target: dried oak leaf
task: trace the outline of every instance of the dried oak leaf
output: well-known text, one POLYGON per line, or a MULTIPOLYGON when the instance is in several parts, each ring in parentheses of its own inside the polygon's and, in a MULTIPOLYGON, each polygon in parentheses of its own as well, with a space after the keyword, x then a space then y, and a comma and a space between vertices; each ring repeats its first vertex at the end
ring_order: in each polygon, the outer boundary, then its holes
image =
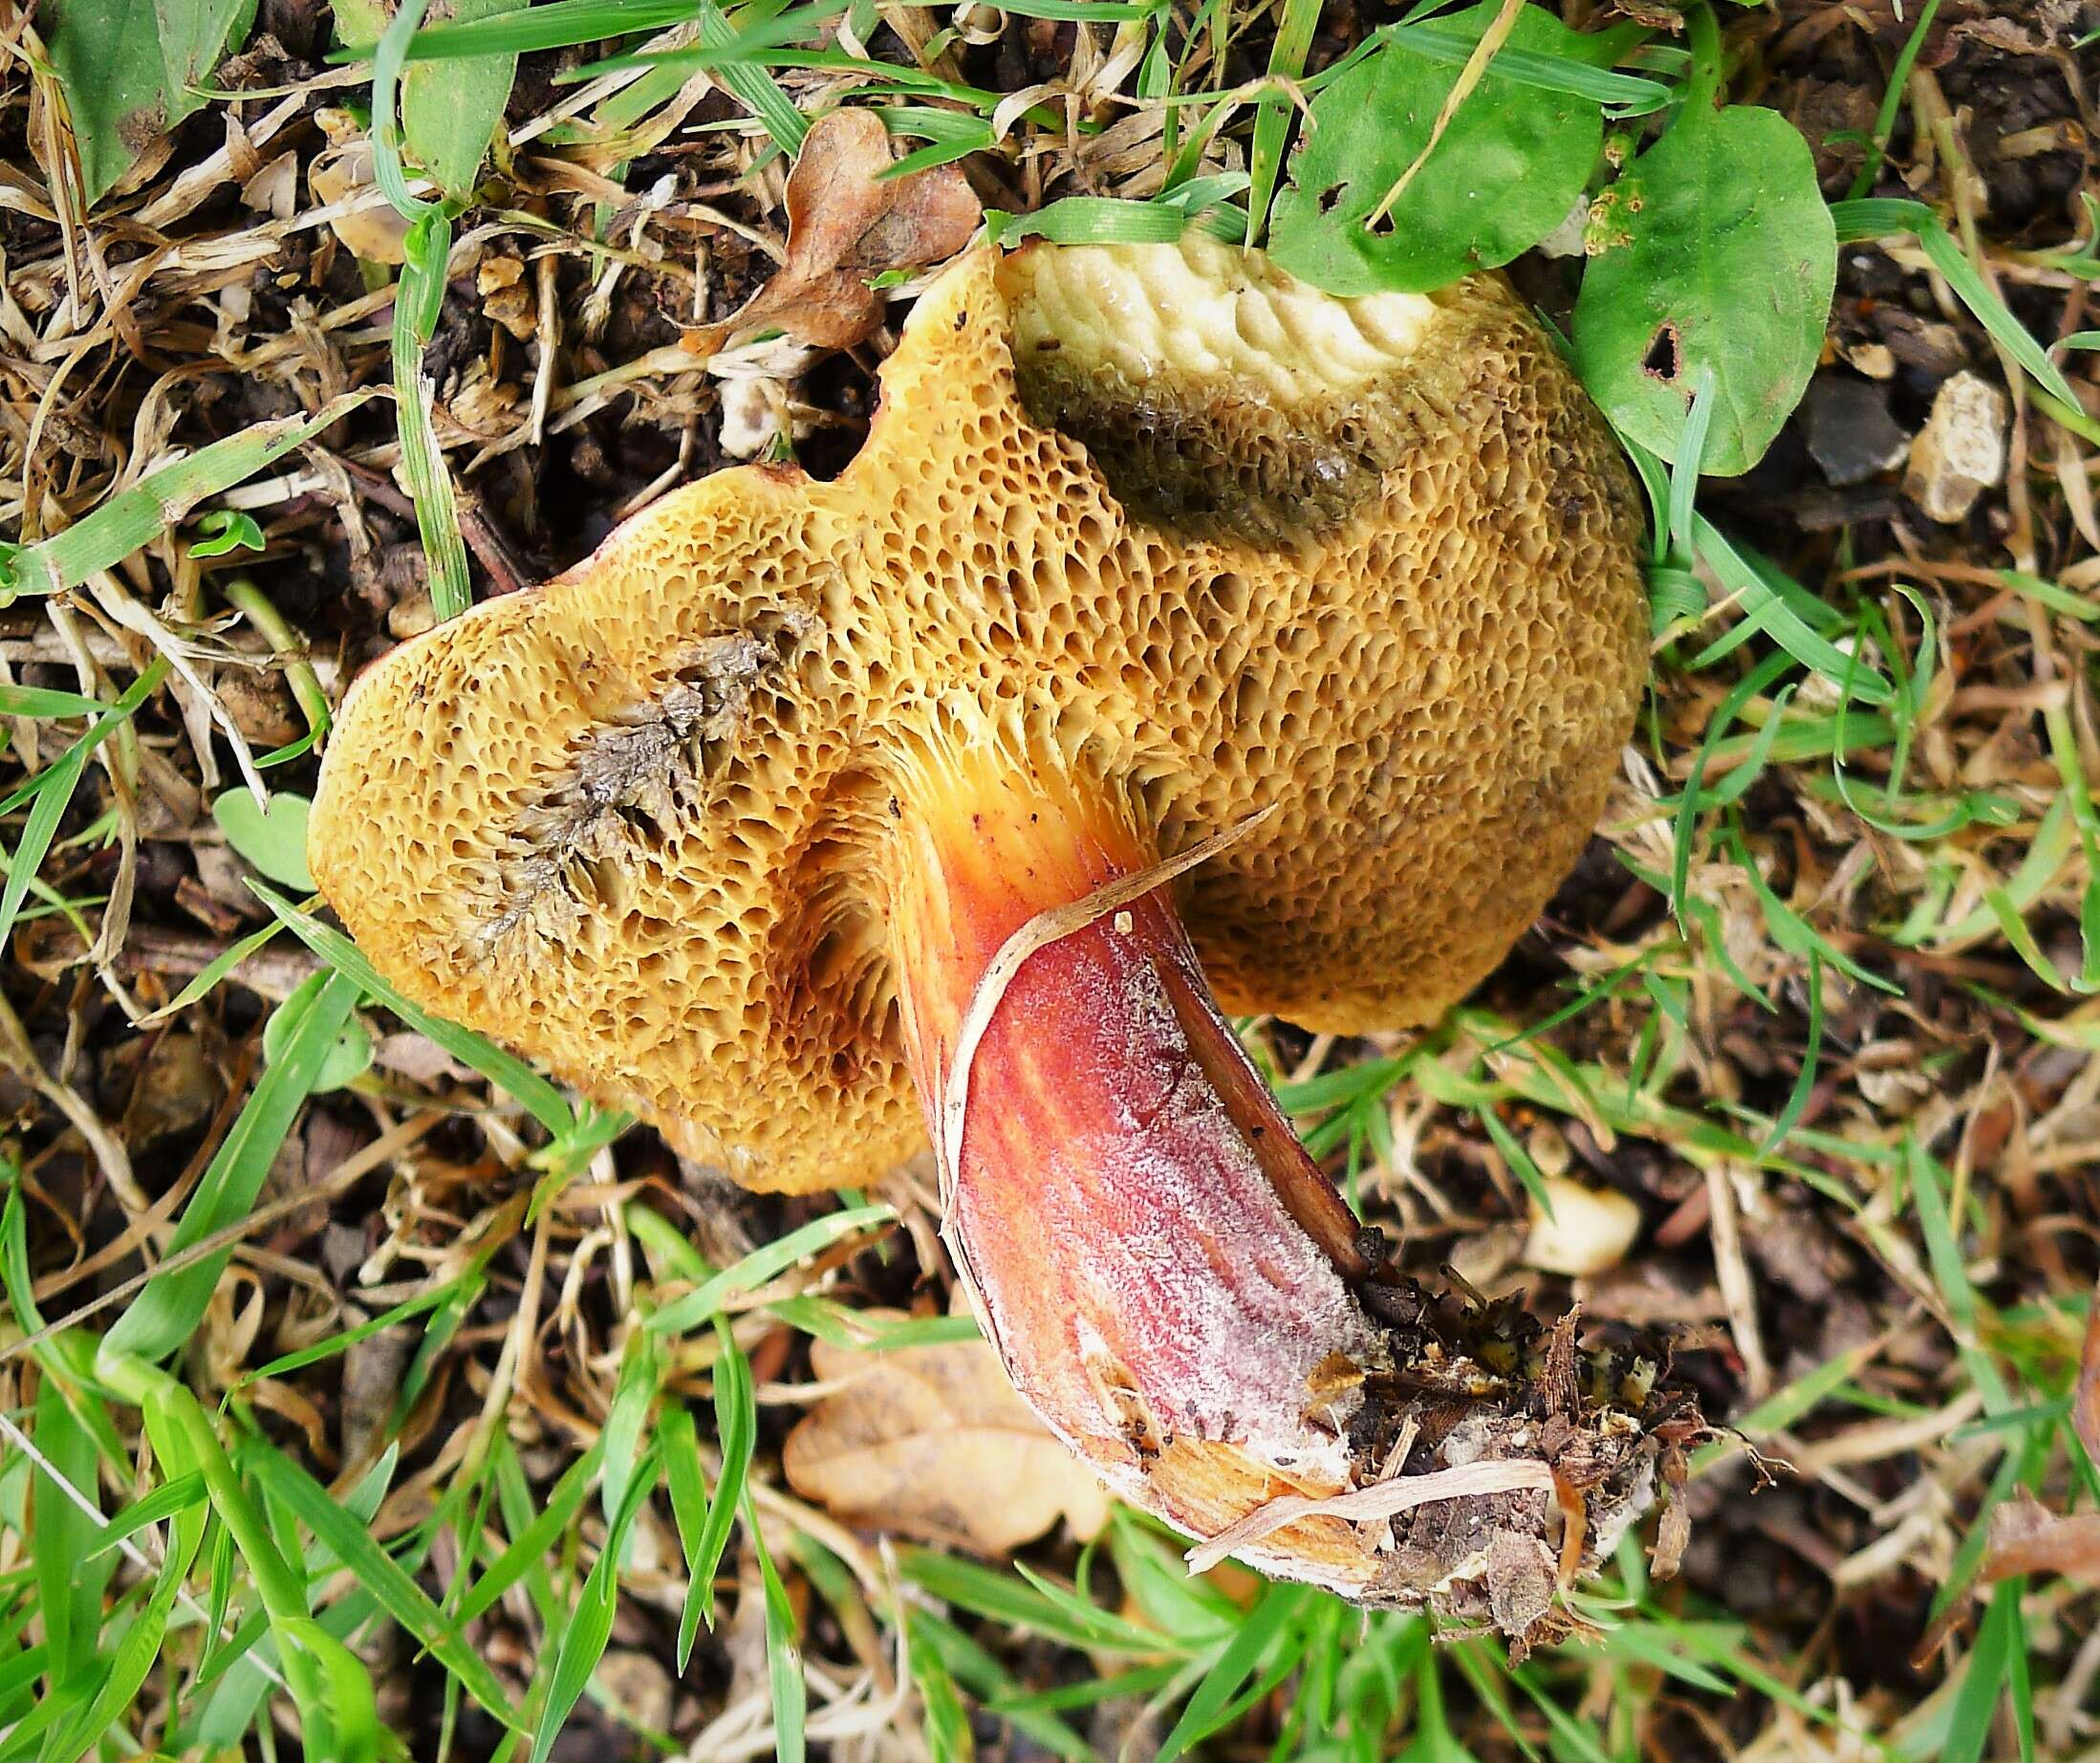
POLYGON ((1001 1556, 1047 1532, 1062 1514, 1077 1536, 1092 1537, 1106 1520, 1109 1497, 1098 1478, 1040 1423, 1013 1389, 989 1343, 973 1340, 871 1353, 816 1342, 812 1365, 821 1380, 845 1385, 822 1401, 790 1432, 783 1462, 791 1487, 845 1521, 1001 1556))
POLYGON ((879 177, 893 163, 887 134, 877 113, 864 108, 834 111, 812 126, 785 189, 789 229, 786 262, 769 283, 727 318, 697 328, 686 335, 685 346, 706 356, 761 328, 779 328, 806 344, 832 350, 850 348, 874 333, 884 310, 883 294, 868 283, 882 272, 942 263, 967 245, 982 218, 982 208, 960 169, 950 164, 886 180, 879 177))
POLYGON ((1982 1578, 1991 1583, 2019 1574, 2054 1574, 2088 1582, 2100 1582, 2100 1513, 2088 1513, 2067 1515, 2053 1513, 2030 1496, 2021 1494, 2003 1502, 1992 1510, 1988 1548, 1982 1570, 1982 1578))

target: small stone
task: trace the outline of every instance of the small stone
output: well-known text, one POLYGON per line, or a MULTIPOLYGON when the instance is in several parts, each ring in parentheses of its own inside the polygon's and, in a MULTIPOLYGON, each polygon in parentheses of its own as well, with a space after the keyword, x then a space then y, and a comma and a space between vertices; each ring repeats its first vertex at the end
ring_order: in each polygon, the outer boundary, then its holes
POLYGON ((1968 361, 1967 350, 1959 330, 1944 321, 1926 319, 1893 305, 1885 304, 1875 309, 1873 320, 1895 362, 1914 369, 1937 382, 1960 370, 1968 361))
POLYGON ((347 206, 348 211, 333 214, 329 224, 340 243, 360 260, 382 265, 403 264, 409 221, 391 207, 378 187, 373 152, 368 143, 361 141, 336 146, 318 156, 307 172, 313 200, 331 208, 347 206))
POLYGON ((1983 490, 2003 481, 2006 465, 2004 435, 2007 414, 2005 399, 1998 389, 1972 373, 1961 372, 1949 379, 1938 392, 1929 418, 1913 444, 1903 490, 1929 518, 1942 525, 1963 521, 1983 490))
POLYGON ((1844 488, 1864 483, 1903 462, 1909 438, 1890 414, 1884 390, 1877 384, 1842 374, 1825 374, 1812 381, 1802 413, 1808 448, 1831 487, 1844 488))
POLYGON ((1886 343, 1876 341, 1855 342, 1838 341, 1837 348, 1844 359, 1858 372, 1873 381, 1890 381, 1895 376, 1896 360, 1894 353, 1886 343))
POLYGON ((1614 1189, 1593 1189, 1570 1178, 1548 1176, 1543 1182, 1553 1211, 1549 1219, 1535 1195, 1531 1203, 1531 1228, 1523 1259, 1542 1271, 1574 1276, 1597 1273, 1618 1264, 1631 1247, 1641 1226, 1641 1210, 1632 1199, 1614 1189))
POLYGON ((403 597, 389 609, 386 621, 389 634, 397 640, 405 642, 433 628, 437 622, 432 600, 427 589, 419 587, 403 597))
POLYGON ((1557 258, 1580 257, 1586 254, 1585 237, 1590 216, 1591 204, 1586 196, 1578 196, 1569 213, 1535 248, 1545 255, 1557 258))

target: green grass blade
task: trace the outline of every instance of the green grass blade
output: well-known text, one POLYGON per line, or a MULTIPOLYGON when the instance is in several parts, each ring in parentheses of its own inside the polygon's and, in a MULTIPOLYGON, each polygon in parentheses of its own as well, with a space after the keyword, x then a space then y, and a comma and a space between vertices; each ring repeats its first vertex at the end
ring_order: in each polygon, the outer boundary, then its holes
POLYGON ((407 61, 477 57, 488 54, 523 54, 573 47, 593 46, 631 33, 653 33, 689 20, 693 15, 692 0, 554 0, 520 12, 418 30, 408 44, 407 61))
POLYGON ((20 841, 9 860, 5 889, 0 891, 0 947, 6 946, 25 898, 51 847, 60 822, 83 775, 88 760, 99 744, 135 713, 167 675, 168 663, 158 657, 113 706, 50 767, 28 780, 0 804, 0 813, 11 813, 24 801, 34 798, 20 841))
POLYGON ((323 1543, 396 1622, 433 1654, 488 1713, 508 1727, 522 1730, 521 1720, 506 1690, 478 1652, 454 1631, 442 1610, 380 1546, 356 1516, 344 1511, 319 1483, 271 1446, 258 1445, 256 1463, 258 1480, 323 1543))
POLYGON ((811 1222, 708 1278, 695 1290, 663 1306, 649 1317, 647 1327, 661 1334, 682 1334, 710 1321, 729 1298, 765 1285, 802 1259, 860 1230, 896 1217, 895 1209, 883 1204, 855 1208, 811 1222))
MULTIPOLYGON (((1643 115, 1670 103, 1673 90, 1660 82, 1581 60, 1505 45, 1493 57, 1494 76, 1517 84, 1569 94, 1615 107, 1622 116, 1643 115)), ((1463 66, 1478 47, 1478 36, 1433 23, 1400 25, 1388 33, 1393 45, 1445 65, 1463 66)), ((1600 33, 1591 40, 1599 44, 1599 54, 1609 53, 1611 33, 1600 33)))
POLYGON ((1690 1469, 1694 1479, 1737 1454, 1744 1442, 1754 1445, 1798 1423, 1851 1379, 1883 1343, 1871 1340, 1841 1353, 1785 1386, 1730 1424, 1729 1434, 1699 1447, 1692 1455, 1690 1469))
POLYGON ((619 1566, 633 1524, 654 1483, 656 1466, 653 1456, 631 1478, 624 1500, 615 1514, 604 1544, 584 1581, 575 1608, 557 1636, 548 1637, 557 1646, 548 1695, 530 1752, 530 1763, 545 1763, 563 1727, 595 1671, 610 1639, 617 1602, 619 1566))
POLYGON ((88 1552, 87 1559, 116 1550, 126 1539, 145 1528, 167 1520, 207 1501, 206 1490, 201 1471, 186 1471, 168 1480, 108 1519, 88 1552))
POLYGON ((325 1756, 333 1763, 372 1763, 381 1752, 381 1732, 375 1687, 369 1672, 357 1658, 317 1620, 292 1619, 278 1625, 279 1638, 310 1658, 325 1688, 328 1730, 307 1746, 308 1754, 325 1756))
POLYGON ((45 1747, 40 1763, 76 1763, 130 1709, 158 1660, 171 1611, 204 1534, 204 1514, 194 1504, 174 1526, 169 1547, 144 1608, 136 1617, 105 1665, 95 1696, 54 1742, 45 1747))
POLYGON ((2026 331, 1964 253, 1951 233, 1937 219, 1919 229, 1919 243, 1929 260, 1988 333, 2048 393, 2074 410, 2084 410, 2068 381, 2034 337, 2026 331))
MULTIPOLYGON (((35 1544, 32 1560, 50 1663, 50 1683, 54 1689, 92 1666, 99 1639, 104 1592, 115 1564, 113 1557, 89 1558, 102 1525, 72 1497, 76 1492, 94 1504, 97 1491, 98 1453, 91 1429, 74 1412, 58 1381, 47 1375, 39 1386, 34 1410, 34 1439, 38 1449, 65 1487, 38 1466, 31 1479, 35 1544)), ((77 1400, 92 1402, 83 1391, 77 1400)))
POLYGON ((534 1519, 514 1534, 511 1542, 472 1586, 446 1622, 446 1635, 458 1634, 492 1606, 506 1592, 531 1574, 564 1536, 587 1494, 602 1457, 602 1438, 564 1471, 534 1519))
POLYGON ((1821 957, 1817 951, 1810 950, 1806 987, 1808 1017, 1807 1038, 1799 1072, 1786 1101, 1757 1151, 1760 1163, 1782 1148, 1806 1110, 1818 1075, 1824 1028, 1821 957))
POLYGON ((1916 22, 1893 66, 1877 114, 1868 152, 1847 193, 1854 201, 1867 197, 1883 164, 1908 88, 1911 73, 1942 0, 1925 0, 1916 22))
MULTIPOLYGON (((754 60, 725 61, 714 76, 761 121, 774 143, 786 154, 796 155, 808 134, 808 123, 769 70, 754 60)), ((740 33, 714 0, 693 0, 693 13, 698 19, 701 47, 704 50, 719 51, 737 45, 740 33)))
POLYGON ((603 1428, 605 1441, 601 1501, 609 1525, 625 1506, 627 1487, 639 1470, 648 1416, 658 1395, 666 1365, 660 1342, 644 1329, 632 1330, 603 1428))
POLYGON ((926 1634, 921 1612, 908 1611, 905 1617, 912 1678, 920 1692, 923 1711, 922 1730, 930 1763, 970 1763, 974 1753, 967 1713, 944 1661, 926 1634))
MULTIPOLYGON (((1265 233, 1268 211, 1281 174, 1284 145, 1293 115, 1292 102, 1281 92, 1265 94, 1259 102, 1249 160, 1248 239, 1258 243, 1265 233)), ((1319 0, 1284 0, 1266 71, 1272 79, 1295 82, 1303 76, 1308 53, 1322 11, 1319 0)))
POLYGON ((106 702, 65 691, 26 686, 0 683, 0 715, 41 719, 98 716, 114 707, 106 702))
POLYGON ((348 936, 312 917, 268 885, 250 879, 248 885, 293 933, 330 966, 354 979, 360 990, 401 1017, 405 1023, 502 1089, 557 1137, 574 1129, 575 1115, 553 1085, 524 1062, 470 1031, 432 1015, 408 1001, 392 984, 384 979, 348 936))
POLYGON ((450 218, 442 208, 426 207, 413 219, 404 246, 405 253, 396 295, 392 342, 398 431, 403 470, 411 494, 428 570, 433 611, 440 621, 461 616, 471 604, 471 580, 453 486, 437 438, 432 412, 436 389, 423 363, 443 303, 452 232, 450 218))
MULTIPOLYGON (((165 1253, 170 1259, 245 1217, 358 998, 357 981, 333 973, 293 1025, 280 1060, 269 1067, 198 1184, 165 1253)), ((231 1254, 231 1246, 152 1279, 104 1338, 99 1359, 125 1356, 155 1362, 177 1351, 197 1329, 220 1274, 231 1254)))
POLYGON ((806 1763, 807 1687, 792 1610, 784 1585, 765 1544, 747 1483, 742 1503, 746 1525, 761 1572, 765 1603, 769 1671, 773 1709, 776 1763, 806 1763))
POLYGON ((1947 1736, 1939 1754, 1940 1763, 1981 1763, 1989 1741, 2001 1687, 2009 1670, 2024 1580, 2016 1577, 1997 1585, 1977 1634, 1952 1707, 1947 1736))
POLYGON ((1185 1706, 1181 1715, 1158 1752, 1158 1763, 1172 1763, 1216 1730, 1235 1695, 1255 1670, 1273 1641, 1290 1624, 1304 1617, 1313 1594, 1303 1586, 1271 1585, 1243 1620, 1185 1706))
POLYGON ((711 1570, 704 1578, 697 1569, 708 1513, 704 1469, 698 1453, 697 1429, 689 1412, 675 1406, 664 1414, 659 1426, 659 1439, 674 1517, 688 1568, 688 1588, 681 1612, 675 1653, 678 1674, 684 1676, 704 1613, 711 1600, 711 1570))
POLYGON ((450 1302, 465 1285, 465 1276, 444 1283, 311 1346, 283 1355, 241 1375, 227 1389, 228 1398, 253 1383, 266 1379, 282 1377, 330 1359, 391 1328, 450 1302))
POLYGON ((936 1598, 1003 1624, 1080 1648, 1151 1655, 1173 1648, 1158 1632, 1128 1623, 1111 1614, 1083 1604, 1077 1612, 1027 1580, 976 1564, 917 1547, 899 1551, 899 1567, 905 1577, 936 1598))
POLYGON ((747 1479, 756 1438, 755 1392, 748 1361, 725 1326, 718 1329, 719 1351, 714 1369, 714 1399, 721 1463, 716 1490, 696 1537, 685 1549, 690 1585, 688 1599, 698 1596, 702 1617, 713 1626, 713 1583, 747 1479))

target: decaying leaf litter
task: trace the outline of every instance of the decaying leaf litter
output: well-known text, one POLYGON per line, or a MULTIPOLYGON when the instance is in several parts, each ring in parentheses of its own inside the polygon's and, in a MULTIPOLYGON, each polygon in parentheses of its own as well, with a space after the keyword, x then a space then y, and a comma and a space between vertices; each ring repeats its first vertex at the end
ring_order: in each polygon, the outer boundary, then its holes
MULTIPOLYGON (((752 1202, 612 1122, 504 1101, 469 1056, 336 987, 289 933, 250 954, 236 979, 147 1021, 270 918, 246 876, 305 894, 288 844, 210 807, 248 773, 301 794, 314 712, 368 657, 433 617, 387 407, 366 403, 295 455, 249 463, 209 505, 254 521, 264 548, 217 555, 196 520, 7 613, 12 753, 24 778, 56 773, 85 723, 54 691, 118 704, 15 909, 7 1042, 20 1171, 4 1245, 13 1317, 98 1331, 121 1313, 273 1066, 296 1123, 241 1210, 183 1372, 208 1409, 239 1382, 227 1446, 292 1548, 305 1474, 331 1488, 471 1640, 491 1683, 364 1553, 310 1593, 346 1619, 361 1595, 396 1621, 357 1642, 386 1716, 416 1754, 493 1749, 492 1700, 530 1726, 565 1693, 595 1744, 763 1754, 785 1708, 767 1642, 800 1633, 811 1738, 873 1749, 1119 1746, 1171 1730, 1238 1635, 1254 1655, 1212 1705, 1245 1744, 1310 1743, 1309 1704, 1353 1732, 1456 1734, 1481 1756, 1536 1745, 1844 1755, 1868 1733, 1901 1752, 2089 1745, 2090 1600, 2075 1574, 2027 1578, 2037 1527, 2093 1501, 2075 1428, 2095 1153, 2086 965, 2093 524, 2085 438, 2050 418, 1922 235, 1848 242, 1808 406, 1748 477, 1707 480, 1698 506, 1734 553, 1699 552, 1708 608, 1662 648, 1653 707, 1601 841, 1516 957, 1447 1028, 1420 1042, 1329 1045, 1256 1024, 1289 1101, 1415 1271, 1564 1292, 1523 1265, 1531 1187, 1571 1179, 1634 1200, 1644 1233, 1578 1292, 1591 1324, 1674 1327, 1711 1413, 1737 1415, 1771 1485, 1732 1440, 1694 1461, 1695 1533, 1678 1587, 1627 1582, 1602 1650, 1549 1652, 1505 1676, 1483 1649, 1247 1586, 1179 1588, 1172 1546, 1121 1518, 1085 1567, 1091 1616, 994 1562, 879 1547, 783 1484, 781 1443, 812 1398, 810 1336, 845 1350, 882 1303, 953 1331, 922 1180, 885 1191, 900 1216, 827 1231, 816 1208, 752 1202), (1874 417, 1915 435, 1963 371, 2004 400, 2007 466, 1956 523, 1924 515, 1934 457, 1857 456, 1874 417), (722 1537, 715 1620, 674 1682, 687 1578, 678 1480, 743 1433, 776 1599, 741 1524, 722 1537), (816 1233, 727 1299, 728 1330, 637 1329, 639 1316, 810 1219, 816 1233), (1860 670, 1774 667, 1767 557, 1843 619, 1776 597, 1860 670), (571 1679, 598 1610, 608 1623, 594 1689, 571 1679), (625 1501, 663 1463, 666 1492, 625 1501)), ((461 215, 425 368, 478 595, 552 573, 662 488, 719 464, 727 387, 751 383, 743 446, 834 468, 855 445, 880 338, 812 364, 763 339, 709 358, 684 339, 732 314, 788 252, 779 156, 712 80, 552 82, 561 55, 526 58, 483 204, 461 215)), ((324 68, 314 18, 284 7, 215 82, 266 95, 206 104, 92 211, 49 149, 63 115, 26 30, 8 87, 8 495, 26 540, 60 532, 163 462, 392 378, 393 291, 356 263, 312 198, 312 161, 357 132, 367 75, 324 68)), ((2043 344, 2086 328, 2087 12, 1944 6, 1917 38, 1881 169, 1870 165, 1883 89, 1918 19, 1800 6, 1729 20, 1732 97, 1779 108, 1808 134, 1823 191, 1932 204, 1958 253, 2043 344)), ((1015 95, 1004 149, 962 162, 987 207, 1158 189, 1166 108, 1122 99, 1145 47, 1132 23, 964 19, 895 11, 859 35, 878 54, 1015 95)), ((165 1553, 200 1552, 130 1730, 161 1731, 175 1681, 185 1724, 295 1704, 206 1652, 216 1583, 239 1619, 257 1593, 212 1571, 219 1543, 157 1520, 105 1557, 109 1587, 146 1608, 165 1553)), ((107 1514, 175 1472, 139 1469, 138 1407, 79 1399, 78 1333, 8 1348, 9 1414, 107 1514)), ((39 1593, 86 1516, 65 1517, 11 1436, 8 1566, 39 1593)), ((75 1591, 57 1631, 27 1614, 13 1639, 92 1656, 102 1611, 75 1591)), ((810 115, 867 89, 846 69, 779 67, 770 77, 810 115)), ((1271 65, 1266 23, 1235 15, 1218 90, 1271 65)), ((1381 20, 1328 12, 1310 32, 1316 68, 1381 20)), ((1565 261, 1523 259, 1525 290, 1565 315, 1565 261)), ((1202 148, 1205 172, 1241 169, 1249 142, 1226 129, 1202 148)), ((1056 1535, 1022 1558, 1054 1577, 1083 1566, 1056 1535)), ((10 852, 24 851, 42 794, 15 803, 10 852)))

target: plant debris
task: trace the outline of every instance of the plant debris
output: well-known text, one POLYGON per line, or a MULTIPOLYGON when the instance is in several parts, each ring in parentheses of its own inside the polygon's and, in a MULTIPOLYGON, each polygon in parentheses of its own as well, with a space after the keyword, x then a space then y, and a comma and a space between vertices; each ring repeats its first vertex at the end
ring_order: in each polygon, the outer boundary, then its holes
POLYGON ((842 108, 813 124, 786 184, 788 237, 785 262, 765 287, 727 317, 688 331, 685 344, 704 357, 768 327, 777 327, 810 347, 835 350, 852 348, 873 336, 887 301, 882 277, 944 262, 966 245, 982 219, 981 206, 959 167, 948 165, 884 178, 893 162, 886 131, 877 111, 842 108))

